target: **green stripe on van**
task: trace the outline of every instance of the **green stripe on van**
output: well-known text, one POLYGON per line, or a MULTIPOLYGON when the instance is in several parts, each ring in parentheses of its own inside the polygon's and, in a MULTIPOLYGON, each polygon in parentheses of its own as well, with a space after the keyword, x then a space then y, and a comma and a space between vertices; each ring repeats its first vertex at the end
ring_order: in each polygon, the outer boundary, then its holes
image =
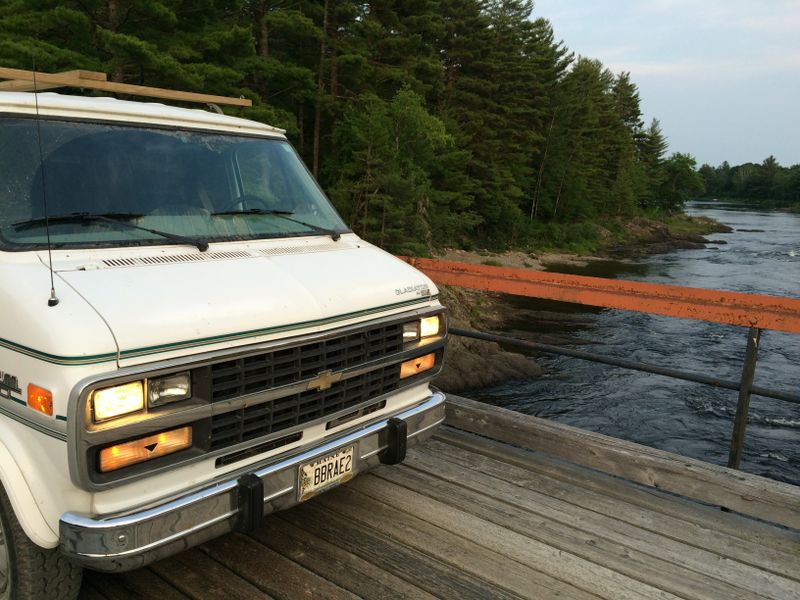
MULTIPOLYGON (((438 294, 415 299, 318 319, 283 325, 195 339, 121 351, 119 355, 120 359, 152 355, 177 350, 231 341, 273 333, 286 332, 313 326, 324 325, 394 309, 406 307, 429 302, 438 298, 438 294)), ((74 357, 53 355, 0 338, 0 345, 40 360, 54 364, 77 366, 115 361, 117 357, 117 353, 109 353, 74 357)))
MULTIPOLYGON (((66 433, 49 428, 35 421, 29 419, 17 413, 7 409, 0 404, 0 413, 39 432, 62 441, 66 441, 67 437, 66 433)), ((12 399, 23 404, 20 400, 14 398, 12 399)))

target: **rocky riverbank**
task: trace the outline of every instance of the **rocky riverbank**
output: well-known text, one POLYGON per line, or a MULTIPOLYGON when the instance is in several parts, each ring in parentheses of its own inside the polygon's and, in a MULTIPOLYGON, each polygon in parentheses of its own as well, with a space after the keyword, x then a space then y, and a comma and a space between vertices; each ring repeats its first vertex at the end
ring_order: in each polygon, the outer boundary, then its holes
MULTIPOLYGON (((512 379, 522 379, 540 376, 543 371, 535 361, 521 354, 507 351, 495 343, 452 336, 449 342, 444 370, 435 380, 435 385, 447 392, 458 392, 491 386, 512 379)), ((440 286, 440 301, 450 310, 448 315, 450 327, 488 331, 495 329, 502 320, 503 304, 497 295, 447 286, 440 286)))
POLYGON ((600 245, 599 256, 622 258, 629 258, 668 252, 681 249, 699 249, 710 243, 720 243, 720 240, 709 240, 705 236, 716 233, 729 233, 733 229, 712 219, 704 217, 690 217, 686 215, 677 215, 661 221, 639 217, 625 223, 621 235, 615 238, 606 235, 605 242, 600 245))
MULTIPOLYGON (((710 219, 680 215, 665 222, 642 218, 626 222, 624 234, 603 235, 601 226, 599 236, 605 239, 595 256, 584 256, 560 252, 534 252, 512 251, 497 254, 485 251, 446 250, 437 258, 468 263, 542 270, 583 267, 592 262, 631 258, 683 249, 703 248, 707 244, 725 244, 725 240, 708 240, 705 235, 730 232, 730 228, 710 219)), ((498 344, 457 337, 451 337, 445 368, 434 384, 442 389, 454 393, 491 386, 512 379, 532 378, 542 374, 542 368, 530 357, 505 350, 498 344)), ((581 315, 568 315, 531 311, 524 315, 498 295, 445 286, 440 286, 441 302, 449 308, 451 327, 489 331, 503 330, 509 336, 526 337, 524 332, 509 331, 506 325, 511 318, 533 318, 539 321, 556 318, 581 319, 581 315)), ((554 344, 565 343, 563 339, 544 339, 539 335, 537 341, 554 344)))

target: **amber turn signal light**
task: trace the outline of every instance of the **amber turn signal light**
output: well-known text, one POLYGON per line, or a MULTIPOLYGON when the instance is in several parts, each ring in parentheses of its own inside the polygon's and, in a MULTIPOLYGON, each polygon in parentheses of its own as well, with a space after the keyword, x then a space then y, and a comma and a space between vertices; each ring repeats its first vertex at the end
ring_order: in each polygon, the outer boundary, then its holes
POLYGON ((27 405, 31 408, 49 416, 53 416, 53 400, 52 393, 48 390, 34 384, 28 384, 27 389, 27 405))
POLYGON ((401 379, 407 378, 430 369, 435 365, 435 353, 431 353, 421 357, 415 358, 401 363, 400 376, 401 379))
POLYGON ((190 447, 192 443, 192 432, 191 427, 188 426, 164 432, 104 448, 99 453, 99 470, 104 473, 173 453, 190 447))

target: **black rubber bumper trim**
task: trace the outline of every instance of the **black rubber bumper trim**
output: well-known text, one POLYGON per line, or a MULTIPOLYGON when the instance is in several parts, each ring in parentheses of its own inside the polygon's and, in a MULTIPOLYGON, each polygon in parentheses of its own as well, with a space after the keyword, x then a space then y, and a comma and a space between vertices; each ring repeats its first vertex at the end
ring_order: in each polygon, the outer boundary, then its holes
POLYGON ((380 460, 382 464, 392 465, 400 463, 405 459, 407 447, 407 424, 405 420, 393 416, 387 423, 387 448, 380 454, 380 460))
POLYGON ((251 532, 260 527, 263 521, 264 501, 264 488, 262 479, 254 474, 247 474, 238 479, 239 507, 240 510, 236 530, 243 533, 251 532))

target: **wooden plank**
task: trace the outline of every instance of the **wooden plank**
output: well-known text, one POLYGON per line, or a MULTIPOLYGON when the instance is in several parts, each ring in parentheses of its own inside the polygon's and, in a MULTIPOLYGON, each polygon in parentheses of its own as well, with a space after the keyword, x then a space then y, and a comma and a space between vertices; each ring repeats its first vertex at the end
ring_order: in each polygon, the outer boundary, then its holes
MULTIPOLYGON (((35 87, 32 80, 13 80, 0 82, 0 91, 9 91, 24 92, 43 91, 63 87, 63 85, 57 84, 41 84, 38 80, 38 73, 35 87)), ((72 70, 68 71, 60 72, 59 75, 67 75, 73 77, 95 81, 106 81, 107 77, 106 73, 93 71, 81 70, 72 70)))
POLYGON ((790 485, 622 440, 454 396, 448 396, 445 421, 451 426, 533 450, 545 452, 564 458, 577 464, 593 468, 634 481, 766 520, 800 530, 800 488, 790 485))
POLYGON ((90 581, 84 581, 79 598, 81 600, 98 598, 99 597, 108 600, 144 600, 143 596, 135 594, 127 589, 122 585, 119 577, 103 573, 93 573, 90 581), (84 588, 88 588, 87 593, 84 597, 84 588))
POLYGON ((107 596, 102 593, 90 582, 84 581, 81 588, 78 598, 78 600, 109 600, 107 596))
POLYGON ((471 574, 459 569, 454 569, 451 565, 415 548, 405 545, 362 523, 360 515, 355 518, 344 517, 322 506, 318 498, 291 510, 276 515, 345 550, 359 556, 438 597, 465 600, 482 600, 489 598, 496 600, 520 599, 518 595, 496 587, 471 574))
POLYGON ((43 84, 37 83, 35 86, 32 81, 18 80, 0 81, 0 91, 13 92, 32 92, 36 91, 41 92, 54 89, 58 89, 64 86, 57 84, 43 84))
MULTIPOLYGON (((518 561, 491 548, 479 535, 463 538, 429 521, 425 506, 417 506, 413 512, 400 510, 356 492, 352 485, 320 498, 321 503, 347 518, 358 518, 384 535, 427 554, 431 557, 446 563, 454 570, 460 570, 478 577, 496 589, 502 589, 522 597, 547 598, 560 598, 565 595, 571 598, 597 598, 596 594, 542 572, 537 566, 518 561)), ((375 477, 361 477, 376 482, 375 477)), ((394 486, 397 490, 406 491, 398 486, 394 486)), ((387 483, 376 480, 383 485, 387 483)))
POLYGON ((501 450, 508 453, 480 452, 485 446, 494 446, 493 442, 467 434, 460 435, 472 437, 475 443, 472 447, 454 446, 431 439, 411 456, 428 453, 443 460, 464 466, 545 495, 612 518, 615 523, 624 524, 706 550, 773 573, 791 578, 800 578, 795 559, 800 553, 800 535, 780 549, 754 541, 749 537, 765 538, 769 534, 781 534, 788 531, 772 526, 766 532, 763 524, 728 513, 714 512, 715 519, 691 518, 690 514, 697 508, 679 497, 655 498, 649 493, 643 493, 631 483, 583 468, 578 477, 562 477, 567 466, 561 462, 504 445, 501 450), (740 537, 719 531, 717 524, 720 517, 728 522, 740 537), (629 499, 634 492, 643 495, 644 503, 638 503, 629 499), (673 508, 673 512, 665 511, 662 502, 668 502, 673 508))
POLYGON ((192 549, 165 560, 152 564, 151 569, 179 590, 187 597, 199 600, 231 600, 235 599, 248 600, 269 600, 271 597, 232 572, 200 550, 192 549))
POLYGON ((466 511, 403 488, 397 488, 398 508, 358 493, 352 485, 320 497, 323 504, 350 518, 359 517, 371 526, 401 542, 425 551, 459 569, 468 571, 493 584, 527 597, 558 597, 565 594, 573 597, 579 590, 612 600, 638 600, 650 598, 667 599, 675 596, 580 558, 479 518, 466 511))
MULTIPOLYGON (((472 512, 480 511, 480 517, 519 532, 680 596, 690 598, 749 598, 754 594, 777 600, 783 600, 797 593, 800 583, 740 562, 702 548, 686 544, 563 500, 542 494, 526 480, 525 472, 502 464, 490 465, 484 457, 473 455, 477 461, 465 456, 463 461, 448 460, 439 454, 440 448, 431 448, 431 454, 417 452, 408 459, 409 466, 422 470, 417 475, 402 474, 409 479, 409 487, 437 497, 431 490, 445 488, 438 481, 446 482, 449 490, 447 500, 461 506, 470 506, 472 512)), ((386 469, 377 473, 393 481, 400 477, 386 469)), ((789 571, 796 567, 797 559, 784 561, 789 571)))
MULTIPOLYGON (((479 518, 546 545, 647 585, 688 600, 716 600, 721 597, 731 600, 747 600, 753 598, 753 592, 681 567, 656 556, 658 548, 651 548, 651 552, 644 552, 635 544, 627 545, 610 538, 607 531, 587 531, 551 519, 531 511, 529 506, 521 507, 495 497, 495 490, 489 496, 471 489, 453 486, 449 479, 443 480, 421 470, 387 470, 378 472, 379 477, 415 490, 420 489, 425 496, 446 498, 446 503, 456 506, 469 506, 469 511, 479 518)), ((359 482, 355 487, 367 494, 385 502, 398 502, 381 489, 371 490, 368 483, 359 482)), ((536 563, 537 568, 544 568, 541 563, 536 563)))
MULTIPOLYGON (((578 584, 584 578, 584 585, 599 584, 598 594, 610 598, 623 597, 626 592, 624 587, 608 578, 582 575, 586 564, 594 565, 596 570, 606 569, 617 574, 620 579, 633 581, 650 591, 651 596, 657 595, 656 589, 678 597, 695 600, 717 600, 720 596, 705 578, 690 572, 684 579, 670 563, 621 544, 611 542, 600 535, 573 528, 495 497, 498 491, 489 487, 490 494, 482 494, 453 484, 450 478, 439 479, 425 472, 412 469, 384 469, 375 474, 382 478, 407 487, 396 494, 389 493, 393 488, 373 485, 369 480, 356 482, 353 487, 375 499, 407 510, 410 503, 415 503, 414 490, 424 490, 424 495, 455 507, 469 507, 468 511, 476 521, 485 521, 528 539, 530 543, 539 543, 564 557, 575 556, 585 563, 573 562, 571 573, 550 571, 558 562, 537 560, 533 564, 552 576, 573 577, 572 583, 578 584)), ((744 600, 752 597, 751 593, 722 583, 716 589, 732 600, 744 600)), ((637 590, 629 596, 636 597, 642 593, 637 590)))
POLYGON ((435 596, 356 555, 284 520, 276 518, 267 518, 264 526, 251 535, 259 542, 310 570, 361 597, 368 598, 394 599, 413 598, 420 600, 434 600, 435 596))
POLYGON ((229 534, 204 545, 204 551, 231 571, 274 598, 281 599, 317 598, 322 597, 332 600, 352 600, 358 597, 261 544, 252 538, 241 534, 229 534))
POLYGON ((800 299, 756 294, 751 294, 641 282, 534 271, 530 269, 480 265, 434 259, 399 257, 422 271, 438 284, 453 285, 466 288, 554 300, 593 306, 619 309, 727 324, 800 333, 800 299))
MULTIPOLYGON (((620 478, 594 470, 589 477, 586 469, 548 454, 534 452, 450 428, 442 428, 435 436, 446 444, 515 465, 552 480, 572 484, 576 489, 593 492, 614 500, 629 517, 636 517, 636 510, 624 510, 630 505, 663 515, 659 521, 675 526, 670 529, 675 536, 691 528, 698 527, 708 543, 735 549, 744 545, 744 555, 750 555, 751 563, 764 568, 773 559, 780 564, 788 556, 800 556, 800 532, 783 528, 699 503, 632 482, 625 488, 619 487, 620 478)), ((647 525, 634 519, 633 524, 647 525)))
MULTIPOLYGON (((188 102, 209 103, 247 107, 252 106, 252 101, 244 98, 236 98, 173 90, 161 88, 87 79, 68 74, 55 74, 36 72, 36 78, 37 84, 56 84, 62 87, 72 87, 97 90, 116 93, 188 102)), ((33 73, 29 71, 0 67, 0 78, 15 80, 33 81, 33 73)))
POLYGON ((149 600, 156 597, 160 600, 185 600, 186 597, 147 568, 134 571, 118 574, 111 574, 86 571, 84 575, 84 588, 87 585, 100 591, 101 594, 109 600, 149 600))

